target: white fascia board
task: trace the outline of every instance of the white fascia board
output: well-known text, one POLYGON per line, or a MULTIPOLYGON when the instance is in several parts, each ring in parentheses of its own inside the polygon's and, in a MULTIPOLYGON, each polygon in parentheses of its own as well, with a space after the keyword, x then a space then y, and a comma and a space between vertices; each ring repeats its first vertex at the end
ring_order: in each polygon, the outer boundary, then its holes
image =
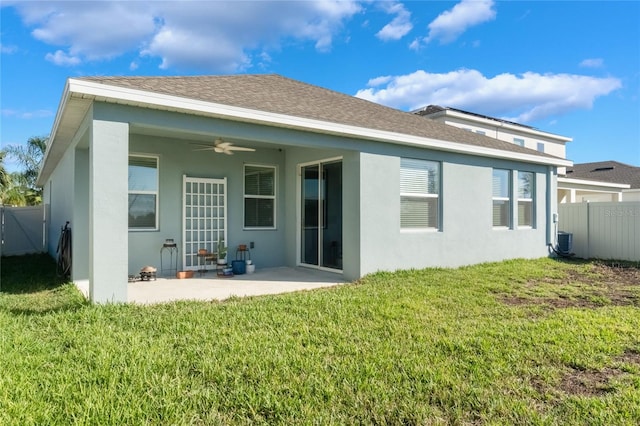
MULTIPOLYGON (((61 99, 54 120, 51 131, 50 131, 47 145, 44 156, 42 160, 41 165, 46 164, 49 154, 51 150, 50 148, 55 139, 55 137, 62 119, 63 111, 65 110, 68 100, 70 96, 70 85, 68 80, 65 85, 61 99)), ((43 186, 45 182, 40 182, 40 181, 44 167, 40 167, 36 181, 37 185, 43 186)))
MULTIPOLYGON (((595 186, 616 189, 629 189, 631 185, 627 184, 622 184, 614 183, 599 181, 595 181, 580 179, 575 179, 562 177, 558 177, 558 184, 563 183, 569 185, 580 185, 595 186)), ((557 186, 560 188, 560 185, 557 186)))
POLYGON ((449 115, 458 118, 486 125, 493 127, 506 129, 519 132, 556 140, 563 143, 570 142, 573 140, 572 138, 550 133, 527 127, 484 118, 462 113, 457 111, 447 110, 441 112, 445 115, 449 115))
POLYGON ((430 148, 438 150, 463 153, 467 154, 557 166, 572 166, 573 162, 564 159, 553 157, 543 157, 535 155, 511 152, 496 149, 434 139, 360 127, 269 112, 258 110, 215 103, 134 89, 125 88, 87 81, 70 79, 69 83, 71 92, 83 95, 111 99, 115 102, 161 107, 165 109, 195 112, 230 119, 304 130, 393 143, 403 145, 430 148))

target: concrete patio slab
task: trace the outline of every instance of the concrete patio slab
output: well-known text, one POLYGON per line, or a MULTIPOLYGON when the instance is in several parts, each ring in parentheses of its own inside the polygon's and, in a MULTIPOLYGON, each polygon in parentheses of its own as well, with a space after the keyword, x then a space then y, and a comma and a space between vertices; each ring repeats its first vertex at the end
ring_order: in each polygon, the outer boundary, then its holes
POLYGON ((240 297, 283 293, 303 290, 307 290, 344 284, 342 274, 304 268, 279 267, 256 270, 256 273, 238 275, 228 278, 218 277, 214 270, 202 275, 196 272, 193 279, 159 278, 154 281, 137 281, 128 283, 128 302, 138 304, 151 304, 182 300, 224 300, 234 296, 240 297))

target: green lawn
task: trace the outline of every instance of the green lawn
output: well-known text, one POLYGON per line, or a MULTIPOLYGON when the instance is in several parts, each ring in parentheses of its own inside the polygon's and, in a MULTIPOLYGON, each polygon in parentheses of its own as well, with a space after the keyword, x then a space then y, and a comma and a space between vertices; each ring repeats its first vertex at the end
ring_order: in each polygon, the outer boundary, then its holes
POLYGON ((634 425, 640 423, 640 272, 637 268, 609 267, 600 263, 520 260, 455 269, 434 269, 375 274, 353 284, 323 290, 210 303, 184 302, 153 306, 90 306, 71 285, 56 280, 54 265, 45 257, 31 256, 18 258, 3 258, 0 300, 0 425, 58 424, 428 424, 569 424, 634 425))

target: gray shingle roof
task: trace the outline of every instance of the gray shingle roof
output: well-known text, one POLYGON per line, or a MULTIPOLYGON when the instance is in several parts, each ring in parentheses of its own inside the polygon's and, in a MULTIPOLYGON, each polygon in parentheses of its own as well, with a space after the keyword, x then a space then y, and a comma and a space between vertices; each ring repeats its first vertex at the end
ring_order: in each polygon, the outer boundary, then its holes
POLYGON ((131 77, 83 77, 78 79, 120 87, 164 94, 209 102, 354 126, 460 143, 547 158, 558 158, 549 155, 481 135, 473 133, 410 113, 387 107, 348 95, 273 74, 257 75, 195 76, 131 77))
POLYGON ((612 183, 629 184, 632 189, 636 188, 640 188, 640 168, 615 161, 596 162, 575 164, 573 167, 568 167, 566 173, 566 178, 591 180, 612 183))

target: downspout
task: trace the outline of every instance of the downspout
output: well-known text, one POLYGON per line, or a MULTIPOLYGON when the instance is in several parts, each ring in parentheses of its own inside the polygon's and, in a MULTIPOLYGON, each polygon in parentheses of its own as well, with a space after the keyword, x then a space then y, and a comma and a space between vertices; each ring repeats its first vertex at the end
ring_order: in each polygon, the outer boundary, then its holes
POLYGON ((547 166, 547 173, 546 196, 546 242, 547 246, 555 244, 555 239, 553 235, 554 217, 554 210, 557 210, 557 187, 554 183, 555 175, 555 166, 547 166))
POLYGON ((588 200, 587 199, 586 206, 586 220, 587 224, 586 228, 587 232, 587 259, 589 259, 591 255, 590 254, 590 243, 591 239, 590 224, 590 204, 588 200))

